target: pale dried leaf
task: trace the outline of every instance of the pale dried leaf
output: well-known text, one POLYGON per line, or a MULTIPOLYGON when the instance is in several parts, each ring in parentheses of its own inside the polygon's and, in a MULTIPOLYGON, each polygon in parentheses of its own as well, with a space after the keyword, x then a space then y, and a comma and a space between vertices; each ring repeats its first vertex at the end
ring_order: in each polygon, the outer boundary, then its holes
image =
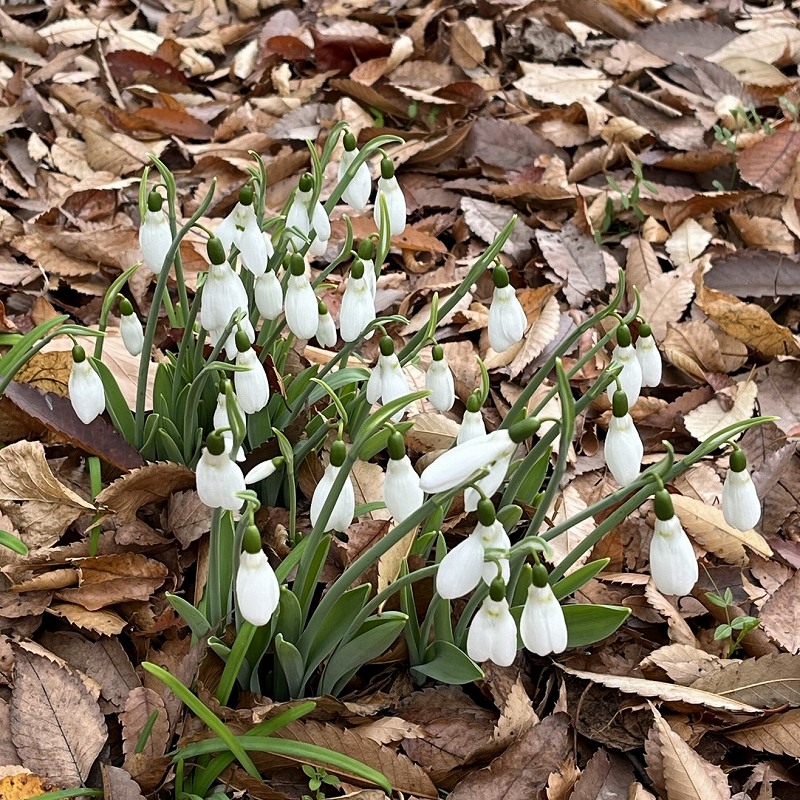
POLYGON ((657 341, 661 341, 666 337, 668 324, 679 322, 695 293, 693 282, 690 278, 682 276, 676 272, 656 275, 641 291, 641 305, 640 312, 643 318, 650 324, 653 334, 657 341))
POLYGON ((707 674, 714 672, 724 665, 732 662, 724 661, 718 657, 692 646, 681 644, 672 644, 660 648, 650 653, 640 664, 641 668, 648 674, 654 667, 666 673, 668 677, 676 683, 685 686, 690 686, 707 674))
POLYGON ((762 607, 760 617, 764 631, 790 653, 796 654, 800 652, 800 604, 797 600, 800 589, 800 572, 796 572, 793 577, 783 584, 762 607))
MULTIPOLYGON (((553 551, 554 563, 559 563, 593 532, 596 526, 594 519, 591 517, 571 526, 567 531, 550 541, 553 551)), ((587 509, 587 504, 581 496, 574 484, 569 484, 560 494, 557 498, 555 506, 556 510, 552 517, 553 524, 558 525, 587 509)), ((586 562, 592 553, 588 550, 567 570, 567 574, 572 573, 586 562)))
POLYGON ((554 64, 521 62, 520 66, 524 72, 523 76, 514 82, 514 86, 540 102, 566 106, 573 103, 598 100, 613 83, 601 71, 583 67, 569 66, 558 66, 554 64))
POLYGON ((657 590, 651 578, 645 588, 645 596, 652 607, 664 617, 668 624, 668 633, 670 640, 676 643, 693 647, 698 644, 692 630, 679 611, 662 593, 657 590))
POLYGON ((736 384, 730 396, 731 406, 727 408, 715 398, 686 414, 684 418, 685 427, 693 437, 700 441, 704 441, 715 433, 732 424, 748 419, 752 416, 758 391, 756 383, 751 380, 745 380, 736 384))
POLYGON ((127 763, 133 757, 140 736, 151 715, 156 712, 156 718, 142 753, 151 757, 158 757, 164 754, 169 744, 170 729, 166 710, 163 699, 150 688, 138 687, 131 690, 124 705, 124 709, 119 718, 122 726, 123 748, 127 763))
POLYGON ((413 426, 406 434, 406 443, 408 448, 415 452, 426 453, 431 451, 448 449, 454 442, 459 430, 459 424, 443 414, 436 412, 424 412, 411 417, 409 421, 413 422, 413 426))
POLYGON ((680 266, 689 263, 701 255, 711 241, 712 235, 693 219, 689 218, 682 223, 672 234, 665 244, 665 248, 676 266, 680 266))
POLYGON ((800 709, 793 709, 786 712, 769 716, 747 727, 732 731, 726 731, 724 735, 728 738, 746 747, 751 749, 800 758, 800 709))

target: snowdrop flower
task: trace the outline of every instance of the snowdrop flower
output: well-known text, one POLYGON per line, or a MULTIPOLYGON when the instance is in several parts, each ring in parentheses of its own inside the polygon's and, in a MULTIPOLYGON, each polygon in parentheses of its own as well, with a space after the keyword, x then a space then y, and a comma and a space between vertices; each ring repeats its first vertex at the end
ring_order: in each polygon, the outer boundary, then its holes
MULTIPOLYGON (((353 342, 360 338, 362 332, 376 317, 375 304, 364 274, 364 266, 360 259, 356 257, 353 262, 342 299, 340 315, 340 328, 342 339, 346 342, 353 342)), ((372 330, 362 338, 369 339, 373 334, 372 330)))
MULTIPOLYGON (((227 359, 235 360, 238 351, 235 341, 235 337, 238 330, 243 331, 247 336, 251 344, 255 338, 253 326, 247 316, 240 318, 237 324, 238 328, 235 326, 231 329, 228 336, 223 344, 227 359)), ((209 330, 212 347, 216 347, 225 331, 225 328, 209 330)))
POLYGON ((290 268, 291 274, 288 281, 284 310, 287 325, 292 333, 299 339, 311 339, 316 335, 318 323, 318 306, 317 299, 306 273, 306 264, 302 255, 295 253, 290 257, 290 268))
POLYGON ((377 289, 377 278, 374 261, 375 250, 374 241, 369 236, 361 241, 358 248, 358 255, 363 264, 364 270, 364 276, 374 301, 377 289))
MULTIPOLYGON (((357 168, 353 177, 342 192, 342 200, 355 211, 363 211, 369 201, 372 185, 369 169, 366 162, 362 162, 357 168)), ((344 149, 338 169, 337 179, 341 183, 344 178, 345 174, 359 154, 356 137, 349 131, 343 138, 344 149)))
MULTIPOLYGON (((619 324, 616 331, 617 344, 612 352, 612 362, 619 362, 622 366, 622 370, 618 376, 619 382, 627 397, 629 407, 635 405, 640 393, 642 385, 642 371, 636 351, 631 344, 632 340, 629 328, 624 324, 619 324)), ((607 391, 609 400, 613 400, 615 383, 611 383, 607 391)))
POLYGON ((604 449, 606 464, 617 482, 622 486, 629 484, 639 476, 643 452, 643 444, 631 417, 628 411, 628 402, 626 393, 622 390, 618 390, 613 393, 612 410, 612 415, 607 432, 604 449))
POLYGON ((474 393, 468 397, 466 410, 463 416, 456 442, 458 446, 465 442, 475 438, 481 437, 486 435, 486 430, 484 421, 481 410, 481 402, 478 394, 474 393))
POLYGON ((419 477, 413 468, 409 459, 405 452, 404 440, 401 433, 395 431, 389 436, 388 444, 389 460, 387 466, 383 488, 384 500, 386 506, 398 525, 422 506, 424 499, 424 494, 419 485, 419 477))
POLYGON ((230 444, 226 442, 222 435, 215 432, 208 436, 196 469, 196 481, 197 491, 201 501, 210 508, 221 508, 237 512, 241 508, 243 500, 236 497, 236 493, 246 490, 242 470, 230 457, 230 444))
POLYGON ((256 413, 265 407, 269 399, 269 386, 266 373, 257 355, 251 346, 246 332, 240 330, 234 335, 238 352, 236 358, 236 366, 245 367, 246 371, 235 371, 234 376, 234 384, 241 409, 248 414, 256 413))
POLYGON ((310 213, 310 224, 315 234, 308 251, 309 255, 319 256, 324 254, 327 249, 331 233, 331 228, 329 218, 322 203, 318 199, 310 213))
POLYGON ((263 234, 256 216, 253 203, 254 193, 252 185, 247 184, 239 191, 239 201, 217 230, 216 235, 222 242, 227 253, 233 244, 239 249, 243 266, 255 275, 263 274, 272 250, 271 239, 263 234))
POLYGON ((503 352, 522 339, 527 325, 527 317, 517 297, 514 288, 510 285, 507 270, 503 267, 498 265, 493 270, 492 274, 494 285, 494 289, 488 317, 488 330, 489 342, 492 349, 499 353, 503 352))
POLYGON ((243 549, 240 555, 239 565, 236 577, 235 592, 238 609, 244 620, 257 627, 267 624, 278 606, 280 595, 280 587, 276 576, 262 548, 259 530, 252 524, 246 528, 242 539, 243 549))
MULTIPOLYGON (((212 420, 213 425, 215 430, 222 430, 222 435, 228 450, 232 449, 234 437, 233 429, 244 430, 245 421, 244 415, 233 390, 233 385, 229 379, 223 378, 220 382, 215 409, 212 420)), ((245 461, 244 449, 240 446, 235 457, 237 461, 245 461)))
POLYGON ((730 526, 741 531, 751 530, 758 522, 761 517, 761 508, 754 483, 747 469, 745 453, 736 446, 730 457, 730 467, 723 486, 722 497, 722 509, 725 520, 730 526))
MULTIPOLYGON (((331 447, 330 456, 330 461, 326 468, 323 476, 313 493, 310 511, 312 525, 316 525, 321 516, 322 510, 331 492, 332 487, 339 473, 346 456, 346 448, 344 442, 340 439, 335 441, 331 447)), ((329 517, 324 527, 325 531, 335 530, 341 532, 345 532, 353 520, 355 509, 355 500, 353 483, 350 475, 348 474, 329 517)))
POLYGON ((269 268, 262 274, 257 276, 255 281, 254 294, 255 303, 261 317, 266 320, 276 320, 283 310, 283 289, 275 271, 269 268))
POLYGON ((455 401, 455 391, 453 375, 445 358, 443 348, 437 344, 432 349, 432 361, 426 373, 426 387, 431 393, 428 399, 437 410, 444 412, 452 408, 455 401))
POLYGON ((207 248, 211 266, 203 286, 200 313, 200 321, 203 328, 209 331, 215 331, 220 335, 236 312, 248 310, 248 297, 240 277, 235 273, 226 259, 223 244, 217 237, 208 239, 207 248))
MULTIPOLYGON (((380 353, 376 366, 372 369, 366 388, 366 399, 371 405, 380 401, 385 405, 410 393, 409 385, 398 358, 394 351, 394 343, 390 336, 383 336, 379 342, 380 353)), ((390 418, 394 422, 399 422, 407 407, 403 407, 390 418)))
POLYGON ((564 613, 548 582, 547 572, 543 565, 538 564, 533 567, 533 582, 529 589, 520 620, 520 633, 524 646, 532 652, 540 656, 561 653, 567 648, 568 635, 564 613))
POLYGON ((328 348, 334 347, 337 341, 337 333, 335 324, 326 304, 320 300, 318 304, 318 325, 316 335, 317 342, 321 347, 328 348))
POLYGON ((159 192, 154 189, 148 195, 147 202, 139 232, 139 242, 145 266, 157 275, 162 271, 166 257, 172 243, 172 236, 168 217, 162 208, 163 199, 159 192))
POLYGON ((262 462, 253 468, 244 476, 245 484, 250 485, 256 483, 269 477, 275 473, 286 461, 282 456, 279 456, 262 462))
POLYGON ((73 361, 68 383, 68 390, 70 402, 75 413, 83 423, 88 425, 105 410, 105 395, 102 381, 99 375, 93 368, 87 358, 83 347, 77 344, 72 347, 72 357, 73 361))
POLYGON ((384 199, 388 212, 390 232, 390 236, 397 236, 405 230, 407 210, 405 198, 395 176, 393 163, 387 156, 381 159, 381 176, 378 181, 378 189, 374 209, 374 221, 379 230, 382 226, 381 215, 381 198, 384 199))
POLYGON ((478 505, 478 523, 473 531, 467 538, 446 554, 439 565, 436 578, 436 589, 438 594, 445 599, 452 599, 463 596, 474 589, 482 578, 489 586, 497 576, 499 566, 503 580, 509 580, 509 559, 510 540, 501 523, 497 521, 494 506, 488 499, 482 499, 478 505))
POLYGON ((506 600, 504 582, 500 580, 492 583, 489 596, 485 599, 471 622, 467 638, 467 655, 476 662, 491 661, 499 666, 511 666, 517 653, 517 627, 506 600))
POLYGON ((135 314, 131 302, 126 298, 121 298, 119 307, 121 316, 120 325, 120 332, 124 346, 129 353, 133 356, 137 356, 142 352, 144 341, 144 334, 141 322, 135 314))
POLYGON ((296 250, 300 250, 307 244, 311 226, 311 218, 309 212, 309 208, 313 195, 314 182, 311 173, 305 173, 299 180, 298 187, 286 217, 286 227, 289 231, 290 239, 296 250))
MULTIPOLYGON (((480 469, 488 468, 488 474, 475 482, 485 496, 490 497, 497 491, 504 479, 510 462, 520 443, 535 433, 540 426, 539 420, 531 417, 514 424, 508 429, 501 429, 467 441, 445 452, 423 471, 421 478, 421 488, 430 494, 449 490, 465 482, 480 469)), ((477 508, 479 495, 474 489, 465 493, 465 506, 469 511, 477 508)))
POLYGON ((698 564, 690 541, 674 512, 673 504, 668 491, 662 488, 656 492, 654 499, 656 518, 649 556, 651 577, 657 589, 664 594, 673 595, 684 595, 690 593, 698 578, 698 564))
POLYGON ((639 330, 639 335, 635 347, 635 353, 641 369, 642 379, 642 386, 655 387, 660 384, 662 375, 662 360, 648 323, 641 323, 639 330))

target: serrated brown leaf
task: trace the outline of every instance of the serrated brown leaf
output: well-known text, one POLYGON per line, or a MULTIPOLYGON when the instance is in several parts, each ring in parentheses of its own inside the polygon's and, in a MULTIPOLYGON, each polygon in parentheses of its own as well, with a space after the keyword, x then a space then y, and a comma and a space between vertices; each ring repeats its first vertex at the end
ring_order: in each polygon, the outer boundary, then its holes
POLYGON ((671 680, 678 684, 685 686, 690 686, 704 676, 719 669, 726 664, 730 663, 695 647, 682 644, 673 644, 659 648, 648 655, 640 664, 643 671, 649 678, 655 670, 663 670, 671 680))
POLYGON ((712 267, 704 276, 704 281, 707 287, 725 292, 740 298, 747 297, 762 297, 769 298, 789 296, 800 293, 800 261, 797 257, 781 256, 762 250, 749 248, 724 255, 712 261, 712 267))
POLYGON ((89 611, 81 606, 66 602, 52 604, 46 611, 64 619, 80 629, 103 635, 110 636, 118 635, 126 626, 126 621, 116 613, 107 609, 103 609, 96 611, 89 611))
POLYGON ((657 590, 651 578, 645 588, 645 596, 651 606, 666 619, 668 626, 668 633, 670 640, 677 643, 694 647, 698 644, 692 630, 679 611, 662 593, 657 590))
POLYGON ((627 250, 626 267, 627 289, 630 300, 632 297, 632 288, 636 288, 641 292, 653 281, 664 273, 663 272, 651 243, 640 236, 632 236, 622 241, 627 250))
POLYGON ((800 709, 793 709, 786 712, 769 716, 752 724, 734 731, 725 731, 724 736, 750 749, 800 758, 800 709))
POLYGON ((138 785, 132 778, 128 772, 121 768, 101 763, 101 771, 103 782, 103 787, 105 800, 145 800, 138 785))
POLYGON ((790 130, 782 130, 772 135, 768 135, 748 148, 737 154, 737 165, 742 176, 747 182, 767 192, 774 192, 780 189, 792 173, 797 157, 800 152, 800 131, 790 130))
POLYGON ((164 755, 169 744, 170 728, 165 704, 159 695, 151 689, 139 686, 131 690, 124 704, 124 709, 119 718, 122 726, 123 750, 126 757, 126 765, 133 759, 140 736, 151 715, 155 712, 156 718, 142 752, 144 756, 157 758, 164 755))
POLYGON ((633 771, 629 763, 623 758, 616 754, 610 754, 602 748, 597 750, 587 764, 575 785, 571 800, 603 800, 607 798, 626 797, 630 786, 633 781, 633 771))
POLYGON ((760 617, 764 631, 785 649, 794 654, 800 653, 800 605, 797 601, 800 591, 800 570, 776 591, 761 609, 760 617))
MULTIPOLYGON (((407 757, 382 746, 368 738, 362 737, 352 730, 312 721, 294 723, 281 729, 277 735, 289 739, 310 743, 344 753, 383 773, 396 790, 429 798, 439 797, 436 789, 425 771, 407 757)), ((341 774, 345 773, 335 770, 324 764, 331 771, 341 774)))
POLYGON ((200 501, 199 497, 195 491, 178 491, 169 496, 167 511, 167 520, 166 529, 173 534, 183 548, 187 548, 192 543, 200 538, 211 529, 211 510, 200 501))
POLYGON ((745 344, 717 328, 713 328, 703 321, 696 320, 667 325, 667 332, 661 344, 662 353, 667 360, 688 375, 704 383, 708 372, 728 373, 738 371, 747 360, 747 348, 745 344))
POLYGON ((65 787, 80 786, 84 783, 107 738, 107 732, 103 715, 79 678, 43 656, 16 647, 14 683, 11 698, 11 725, 16 747, 24 765, 38 774, 48 777, 65 787))
POLYGON ((694 286, 690 278, 682 276, 675 272, 655 276, 641 291, 641 315, 651 326, 655 339, 660 342, 666 336, 668 325, 679 321, 693 297, 695 291, 694 286))

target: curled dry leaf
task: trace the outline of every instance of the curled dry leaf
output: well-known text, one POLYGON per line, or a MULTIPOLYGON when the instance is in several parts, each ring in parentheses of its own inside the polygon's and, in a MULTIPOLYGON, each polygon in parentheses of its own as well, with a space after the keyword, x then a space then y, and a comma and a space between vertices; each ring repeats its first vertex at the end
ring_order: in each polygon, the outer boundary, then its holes
POLYGON ((661 670, 666 673, 668 677, 676 683, 685 686, 690 686, 710 672, 714 672, 727 663, 732 663, 692 646, 681 644, 672 644, 660 648, 654 651, 642 660, 640 666, 647 675, 657 670, 661 670))
POLYGON ((753 749, 781 755, 787 755, 800 759, 800 709, 793 709, 783 713, 772 715, 752 724, 734 731, 726 731, 725 736, 741 745, 753 749))

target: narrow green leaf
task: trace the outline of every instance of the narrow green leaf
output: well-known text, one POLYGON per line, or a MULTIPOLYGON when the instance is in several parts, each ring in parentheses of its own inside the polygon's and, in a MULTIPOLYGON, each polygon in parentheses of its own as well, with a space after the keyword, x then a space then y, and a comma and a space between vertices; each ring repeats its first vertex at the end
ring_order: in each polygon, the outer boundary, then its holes
POLYGON ((572 594, 583 586, 603 570, 610 562, 610 558, 604 558, 587 563, 564 578, 556 583, 553 587, 553 591, 557 599, 560 600, 572 594))
POLYGON ((413 673, 418 673, 442 683, 461 685, 482 679, 484 675, 483 670, 459 648, 453 644, 446 642, 435 642, 426 649, 426 662, 411 669, 413 673))
POLYGON ((568 647, 578 647, 594 643, 608 637, 620 627, 631 613, 630 609, 625 607, 605 605, 571 604, 563 606, 564 614, 568 630, 568 647))

